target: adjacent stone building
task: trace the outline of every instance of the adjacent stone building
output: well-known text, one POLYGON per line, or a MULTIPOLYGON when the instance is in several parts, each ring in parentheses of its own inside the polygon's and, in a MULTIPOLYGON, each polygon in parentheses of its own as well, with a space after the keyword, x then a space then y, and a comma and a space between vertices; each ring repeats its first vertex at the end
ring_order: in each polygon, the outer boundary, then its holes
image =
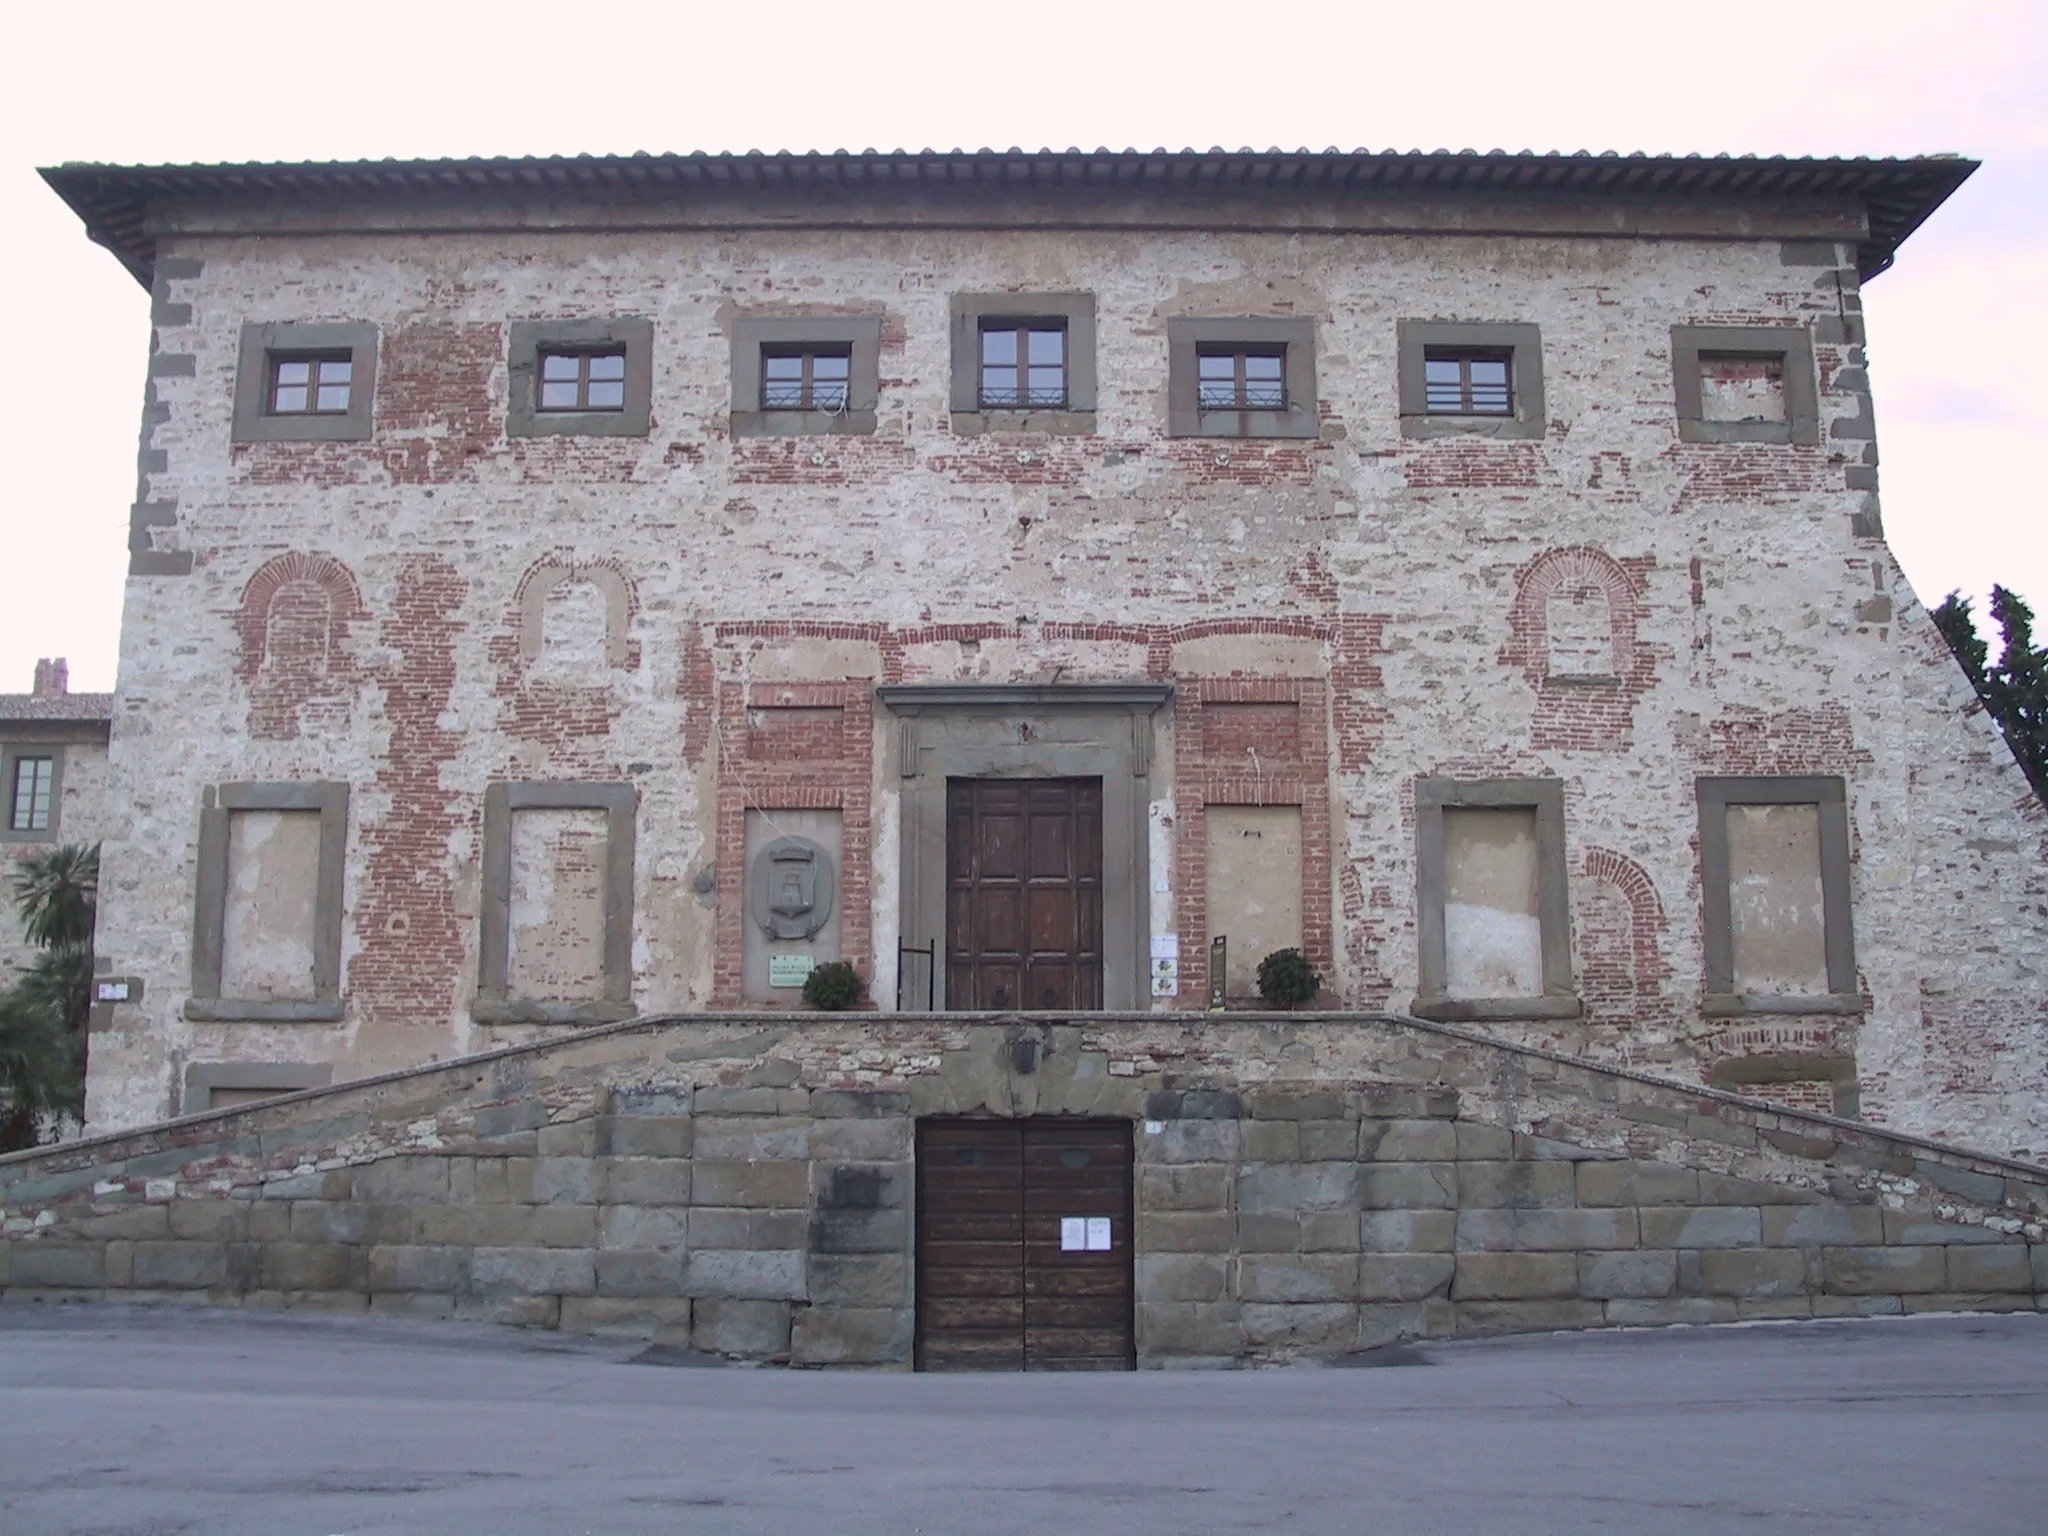
POLYGON ((113 999, 95 1019, 84 1146, 0 1166, 8 1295, 179 1294, 637 1328, 720 1353, 816 1361, 1113 1364, 1288 1358, 1432 1332, 2038 1304, 2044 1235, 2043 813, 1885 547, 1860 288, 1973 168, 1968 161, 1073 152, 671 157, 47 171, 47 178, 154 296, 154 318, 109 791, 99 955, 113 999), (1260 957, 1296 946, 1324 977, 1312 1016, 1255 1012, 1260 957), (873 1014, 799 1012, 803 976, 838 957, 868 978, 873 1014))
MULTIPOLYGON (((106 827, 107 750, 113 695, 70 693, 67 661, 62 657, 37 661, 31 693, 0 694, 0 855, 0 877, 18 860, 67 843, 90 844, 101 839, 106 827)), ((0 917, 0 990, 7 986, 31 953, 10 902, 0 917)), ((0 902, 11 896, 11 887, 0 887, 0 902)))

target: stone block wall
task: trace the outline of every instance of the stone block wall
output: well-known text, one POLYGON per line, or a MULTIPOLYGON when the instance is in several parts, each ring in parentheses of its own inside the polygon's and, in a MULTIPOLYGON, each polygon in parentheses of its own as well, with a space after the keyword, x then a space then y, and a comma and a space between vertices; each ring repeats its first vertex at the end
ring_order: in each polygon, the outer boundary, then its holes
POLYGON ((815 1365, 909 1363, 914 1329, 914 1124, 934 1114, 1129 1116, 1137 1124, 1134 1256, 1139 1362, 1154 1366, 1279 1361, 1343 1354, 1404 1338, 1660 1323, 2037 1307, 2048 1290, 2048 1171, 1504 1045, 1449 1027, 1385 1018, 1121 1015, 1063 1022, 675 1019, 633 1023, 0 1161, 0 1286, 7 1301, 103 1299, 352 1310, 630 1333, 720 1356, 815 1365))

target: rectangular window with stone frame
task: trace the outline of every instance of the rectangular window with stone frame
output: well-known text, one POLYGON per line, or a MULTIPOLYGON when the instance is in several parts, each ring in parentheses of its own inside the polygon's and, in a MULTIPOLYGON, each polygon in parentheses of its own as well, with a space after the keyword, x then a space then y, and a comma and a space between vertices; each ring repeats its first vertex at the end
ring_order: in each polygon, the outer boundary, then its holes
POLYGON ((1168 319, 1168 381, 1169 431, 1172 436, 1265 439, 1315 438, 1321 430, 1317 392, 1314 321, 1298 317, 1173 317, 1168 319))
POLYGON ((1845 781, 1838 776, 1702 777, 1697 780, 1705 951, 1705 1013, 1722 1018, 1764 1014, 1855 1014, 1862 1010, 1855 964, 1851 910, 1851 858, 1845 781))
POLYGON ((1541 439, 1547 427, 1540 328, 1529 323, 1404 320, 1397 321, 1397 389, 1403 437, 1478 436, 1499 439, 1541 439))
POLYGON ((733 437, 848 435, 872 435, 877 425, 882 315, 740 315, 731 322, 732 389, 729 422, 733 437))
POLYGON ((1414 1013, 1438 1020, 1502 1020, 1575 1018, 1582 1010, 1573 986, 1562 781, 1548 779, 1461 780, 1422 777, 1415 784, 1418 891, 1418 989, 1414 1013))
POLYGON ((652 323, 643 317, 624 317, 514 321, 510 328, 507 360, 509 389, 505 429, 508 437, 571 436, 645 437, 652 427, 652 323))
POLYGON ((237 443, 292 441, 361 441, 371 437, 378 342, 377 326, 368 322, 270 323, 249 323, 242 328, 233 407, 232 440, 237 443))
POLYGON ((952 373, 949 402, 956 434, 970 435, 989 430, 1078 434, 1093 433, 1096 402, 1095 305, 1091 293, 954 294, 950 302, 952 373))

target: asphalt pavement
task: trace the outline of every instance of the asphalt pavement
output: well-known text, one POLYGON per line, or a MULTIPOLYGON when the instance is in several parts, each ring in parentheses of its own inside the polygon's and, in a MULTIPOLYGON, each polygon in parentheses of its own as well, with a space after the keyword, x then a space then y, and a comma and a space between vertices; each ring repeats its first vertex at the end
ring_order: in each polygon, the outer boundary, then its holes
POLYGON ((936 1376, 711 1368, 634 1344, 476 1326, 116 1307, 0 1307, 0 1536, 811 1536, 1011 1536, 1190 1536, 1223 1531, 1377 1536, 1834 1532, 2041 1536, 2048 1518, 2048 1316, 1950 1317, 1569 1335, 1422 1346, 1366 1368, 1078 1376, 936 1376))

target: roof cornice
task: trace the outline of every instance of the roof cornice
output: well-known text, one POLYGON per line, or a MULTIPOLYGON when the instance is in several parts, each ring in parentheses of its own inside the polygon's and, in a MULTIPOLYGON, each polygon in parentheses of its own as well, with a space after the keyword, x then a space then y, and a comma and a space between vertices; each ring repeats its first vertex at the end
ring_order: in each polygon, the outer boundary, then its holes
MULTIPOLYGON (((561 203, 621 205, 766 201, 807 194, 876 203, 913 196, 996 201, 1019 194, 1079 202, 1092 192, 1117 192, 1167 201, 1322 201, 1361 206, 1402 201, 1559 201, 1603 205, 1695 205, 1743 209, 1849 203, 1862 208, 1867 231, 1859 239, 1859 268, 1867 278, 1887 267, 1901 244, 1978 166, 1958 156, 1885 159, 1470 152, 1074 150, 694 154, 163 166, 66 165, 42 170, 44 178, 145 287, 153 282, 158 228, 175 214, 199 210, 561 203)), ((1612 233, 1634 233, 1624 219, 1612 233)))

